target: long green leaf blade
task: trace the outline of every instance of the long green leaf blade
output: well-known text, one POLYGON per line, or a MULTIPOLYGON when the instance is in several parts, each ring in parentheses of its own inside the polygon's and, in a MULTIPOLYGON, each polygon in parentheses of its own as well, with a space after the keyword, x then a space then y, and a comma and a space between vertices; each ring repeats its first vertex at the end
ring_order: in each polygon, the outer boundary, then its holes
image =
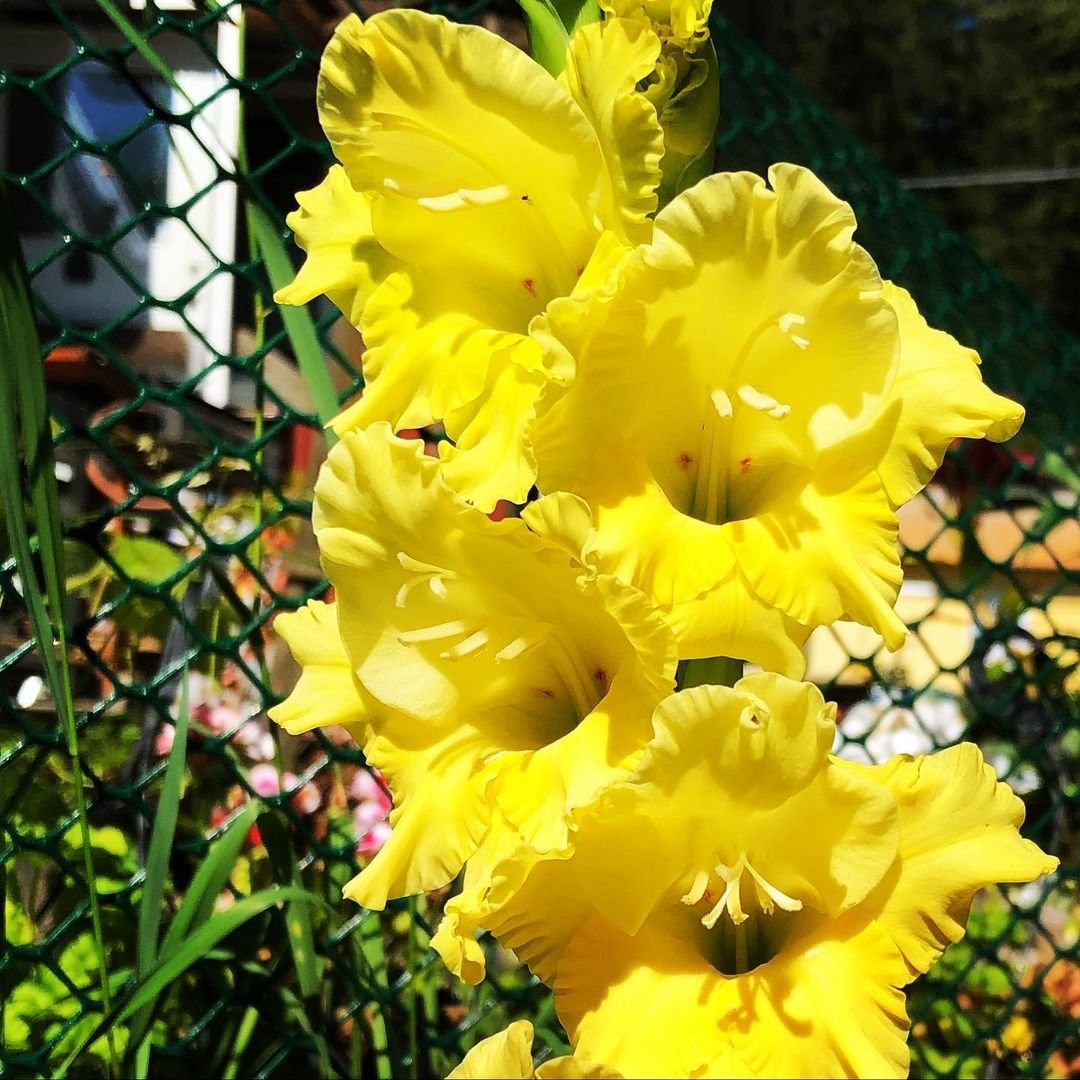
POLYGON ((161 946, 160 955, 165 956, 172 952, 186 936, 189 928, 201 926, 212 914, 217 899, 227 882, 241 850, 247 834, 257 814, 258 803, 249 803, 239 815, 233 820, 204 860, 189 886, 183 901, 171 922, 161 946))
MULTIPOLYGON (((310 998, 318 991, 321 981, 319 964, 315 949, 308 905, 292 902, 286 910, 286 927, 301 994, 304 999, 310 998)), ((281 884, 302 885, 290 834, 278 815, 269 812, 259 818, 259 831, 270 857, 270 861, 275 880, 281 884)))
POLYGON ((137 981, 125 1001, 114 1006, 91 1032, 80 1041, 56 1073, 57 1078, 64 1077, 78 1056, 106 1030, 123 1023, 141 1009, 153 1003, 157 996, 198 960, 202 958, 222 940, 249 920, 276 905, 295 901, 330 906, 320 897, 304 889, 274 886, 255 893, 215 916, 192 933, 169 956, 159 955, 151 969, 137 981))
MULTIPOLYGON (((173 846, 183 778, 186 766, 186 753, 190 714, 188 679, 186 669, 182 677, 173 745, 170 751, 153 826, 145 871, 143 893, 140 901, 136 943, 137 976, 141 977, 151 970, 157 957, 164 893, 169 873, 169 859, 173 846)), ((153 1001, 140 1011, 133 1021, 129 1035, 129 1055, 134 1051, 135 1059, 132 1071, 137 1080, 145 1080, 149 1062, 149 1044, 144 1040, 153 1016, 153 1001)))
POLYGON ((147 859, 142 898, 140 904, 137 937, 137 973, 141 978, 151 969, 158 955, 157 950, 162 914, 162 903, 169 872, 169 859, 173 845, 186 763, 186 752, 189 721, 189 691, 186 669, 182 677, 174 739, 166 767, 162 789, 156 810, 147 859))
MULTIPOLYGON (((44 370, 33 312, 28 275, 7 200, 6 185, 0 180, 0 429, 0 489, 7 534, 17 568, 34 638, 63 728, 73 773, 74 801, 80 829, 95 954, 103 1008, 110 1009, 111 998, 77 730, 68 661, 64 615, 64 563, 61 520, 46 395, 44 370), (51 625, 34 559, 25 512, 24 483, 37 527, 45 584, 56 628, 51 625), (20 464, 25 460, 29 468, 25 478, 20 464)), ((109 1048, 113 1073, 119 1072, 111 1034, 109 1048)))
POLYGON ((195 108, 194 103, 179 84, 171 68, 139 31, 123 13, 112 0, 97 0, 99 9, 108 17, 131 45, 154 71, 174 90, 181 94, 191 108, 195 108))
MULTIPOLYGON (((306 308, 283 305, 279 309, 299 368, 306 382, 319 419, 325 425, 340 411, 337 397, 313 320, 306 308)), ((250 231, 263 260, 274 292, 291 282, 295 273, 283 242, 267 214, 254 200, 248 197, 246 208, 250 231)), ((336 440, 331 428, 326 430, 327 440, 332 443, 336 440)))

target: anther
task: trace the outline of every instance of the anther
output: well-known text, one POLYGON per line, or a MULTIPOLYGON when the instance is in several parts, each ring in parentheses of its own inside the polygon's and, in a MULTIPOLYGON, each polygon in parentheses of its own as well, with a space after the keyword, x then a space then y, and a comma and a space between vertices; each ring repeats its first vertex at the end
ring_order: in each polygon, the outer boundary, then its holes
POLYGON ((710 398, 718 416, 722 419, 730 418, 733 413, 732 403, 726 391, 722 388, 718 388, 711 391, 710 398))

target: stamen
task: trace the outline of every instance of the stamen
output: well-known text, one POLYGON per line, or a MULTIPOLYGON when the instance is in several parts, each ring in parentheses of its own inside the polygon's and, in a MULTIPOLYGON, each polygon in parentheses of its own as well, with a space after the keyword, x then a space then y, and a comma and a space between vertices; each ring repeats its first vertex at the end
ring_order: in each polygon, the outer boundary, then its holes
POLYGON ((732 868, 721 863, 716 865, 715 871, 727 885, 716 906, 700 920, 706 928, 712 930, 725 908, 735 927, 745 921, 748 917, 741 904, 741 876, 746 863, 744 854, 740 856, 736 864, 732 868))
POLYGON ((803 906, 802 902, 785 894, 765 880, 750 864, 746 862, 746 868, 753 879, 757 898, 762 910, 767 914, 772 914, 777 906, 788 912, 800 911, 803 906))
POLYGON ((707 891, 710 876, 707 871, 698 871, 690 888, 686 894, 681 897, 681 902, 689 906, 696 905, 704 896, 707 891))
MULTIPOLYGON (((725 910, 736 929, 747 920, 748 914, 743 908, 741 900, 741 885, 743 873, 748 871, 753 882, 756 900, 765 915, 772 915, 778 907, 785 911, 794 912, 802 909, 802 902, 787 895, 767 881, 749 862, 745 854, 740 854, 735 864, 729 866, 718 862, 713 871, 725 884, 725 889, 719 900, 701 920, 703 927, 712 930, 725 910)), ((702 871, 697 874, 689 891, 681 898, 683 903, 694 905, 706 894, 709 874, 702 871)))
POLYGON ((730 418, 733 414, 733 410, 731 400, 723 388, 717 388, 711 392, 710 398, 718 416, 722 419, 730 418))
POLYGON ((778 326, 781 332, 787 334, 793 325, 805 325, 806 321, 805 317, 799 314, 792 312, 788 312, 781 315, 778 320, 778 326))
POLYGON ((511 192, 507 185, 500 184, 482 189, 459 189, 458 191, 438 196, 418 197, 417 202, 421 207, 436 212, 448 212, 471 206, 482 206, 495 204, 510 198, 511 192))
POLYGON ((880 288, 873 289, 861 290, 858 295, 858 299, 861 301, 867 301, 879 299, 881 298, 883 294, 880 288))
POLYGON ((508 661, 532 652, 541 646, 548 636, 548 629, 519 636, 499 650, 495 655, 496 662, 508 661))
POLYGON ((401 644, 409 645, 446 639, 469 631, 466 625, 462 620, 456 620, 401 633, 396 637, 401 644))
POLYGON ((402 567, 418 576, 402 584, 395 596, 395 607, 404 608, 408 597, 415 587, 426 582, 434 595, 441 599, 446 599, 447 591, 443 578, 456 578, 454 572, 415 559, 400 550, 397 554, 397 560, 402 567))
POLYGON ((478 630, 454 646, 440 654, 440 659, 455 660, 478 653, 486 647, 489 641, 489 634, 483 630, 478 630))
POLYGON ((810 343, 808 339, 791 333, 790 338, 793 343, 801 349, 804 350, 808 347, 810 343))
POLYGON ((400 184, 392 178, 387 177, 383 179, 383 186, 388 190, 395 192, 402 190, 400 184))
POLYGON ((777 419, 783 419, 790 411, 791 405, 780 403, 774 398, 758 390, 750 384, 743 384, 737 391, 737 396, 748 406, 758 411, 766 412, 770 416, 777 419))

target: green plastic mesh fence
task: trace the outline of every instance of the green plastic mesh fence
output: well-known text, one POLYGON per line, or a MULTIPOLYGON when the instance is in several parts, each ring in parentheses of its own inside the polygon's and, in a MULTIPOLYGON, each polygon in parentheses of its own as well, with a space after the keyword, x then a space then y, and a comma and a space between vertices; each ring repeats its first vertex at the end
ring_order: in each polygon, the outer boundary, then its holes
MULTIPOLYGON (((382 914, 357 910, 339 896, 376 837, 361 754, 344 735, 281 736, 264 716, 296 675, 269 631, 274 615, 324 590, 306 517, 322 441, 261 261, 250 257, 244 206, 259 206, 281 231, 294 192, 317 182, 328 160, 313 108, 318 51, 349 4, 336 1, 122 5, 177 85, 116 29, 103 4, 37 0, 0 6, 0 159, 30 264, 46 360, 67 529, 70 650, 111 979, 119 987, 131 973, 143 865, 182 678, 193 705, 187 779, 168 896, 175 902, 242 803, 255 798, 264 806, 218 905, 294 873, 329 902, 313 916, 315 988, 297 969, 282 912, 265 912, 198 960, 166 995, 152 1034, 154 1075, 246 1075, 443 1076, 469 1044, 517 1016, 533 1017, 545 1053, 565 1045, 547 991, 492 944, 488 980, 470 989, 445 976, 427 942, 445 896, 401 902, 382 914)), ((1025 433, 1007 447, 961 446, 903 518, 907 580, 899 609, 914 631, 900 653, 884 653, 874 635, 847 624, 818 632, 810 646, 811 675, 841 707, 842 754, 868 761, 974 739, 1027 803, 1026 833, 1063 861, 1059 873, 1032 886, 984 893, 975 903, 968 937, 911 990, 913 1073, 924 1076, 1075 1075, 1080 1069, 1080 923, 1076 899, 1080 675, 1080 532, 1076 525, 1075 413, 1068 390, 1080 372, 1080 347, 953 235, 774 64, 731 26, 717 18, 724 115, 717 167, 762 170, 777 159, 807 163, 856 208, 861 238, 887 274, 911 288, 928 319, 982 352, 986 382, 1027 405, 1025 433)), ((0 878, 4 892, 0 1075, 50 1075, 102 1014, 68 761, 8 552, 0 571, 0 878)), ((329 306, 313 314, 341 400, 359 388, 356 344, 329 306)), ((433 9, 523 39, 512 5, 481 3, 433 9)), ((110 1050, 101 1038, 80 1057, 72 1075, 106 1074, 110 1050)))

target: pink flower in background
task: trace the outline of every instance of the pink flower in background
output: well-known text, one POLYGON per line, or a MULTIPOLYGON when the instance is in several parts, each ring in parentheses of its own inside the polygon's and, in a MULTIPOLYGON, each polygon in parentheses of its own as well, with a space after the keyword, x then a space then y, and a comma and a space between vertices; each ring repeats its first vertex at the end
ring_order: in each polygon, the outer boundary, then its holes
POLYGON ((208 728, 216 734, 222 734, 235 728, 242 721, 242 715, 239 709, 235 706, 222 703, 206 704, 198 710, 199 718, 208 728))
POLYGON ((389 823, 385 820, 392 807, 392 801, 376 772, 362 769, 356 773, 349 787, 349 794, 356 802, 353 812, 355 829, 358 836, 357 853, 362 856, 371 856, 378 852, 389 837, 391 830, 389 823))
POLYGON ((293 795, 292 804, 301 814, 311 814, 319 809, 322 799, 318 788, 313 782, 307 782, 293 795))
POLYGON ((253 765, 249 772, 248 777, 249 784, 258 796, 267 797, 284 791, 290 793, 292 805, 302 814, 312 814, 320 807, 322 799, 320 791, 313 782, 306 782, 294 791, 298 783, 298 777, 290 772, 280 773, 274 765, 267 763, 253 765))
POLYGON ((358 835, 362 835, 367 832, 376 824, 386 818, 391 807, 389 799, 384 801, 368 800, 357 805, 353 810, 355 828, 358 835))
POLYGON ((244 753, 251 760, 255 762, 267 762, 274 757, 275 745, 272 735, 257 720, 251 720, 244 724, 235 735, 234 742, 244 753))
POLYGON ((258 796, 266 797, 279 793, 282 787, 282 779, 288 786, 290 779, 294 782, 296 778, 288 773, 282 776, 274 765, 267 763, 261 763, 253 766, 249 772, 248 779, 250 785, 258 796))
POLYGON ((175 729, 172 724, 164 723, 156 735, 154 742, 154 751, 157 756, 161 757, 165 757, 169 755, 175 741, 175 729))
POLYGON ((387 821, 381 821, 376 824, 360 838, 357 844, 357 853, 362 856, 374 856, 385 845, 391 834, 391 827, 387 821))

